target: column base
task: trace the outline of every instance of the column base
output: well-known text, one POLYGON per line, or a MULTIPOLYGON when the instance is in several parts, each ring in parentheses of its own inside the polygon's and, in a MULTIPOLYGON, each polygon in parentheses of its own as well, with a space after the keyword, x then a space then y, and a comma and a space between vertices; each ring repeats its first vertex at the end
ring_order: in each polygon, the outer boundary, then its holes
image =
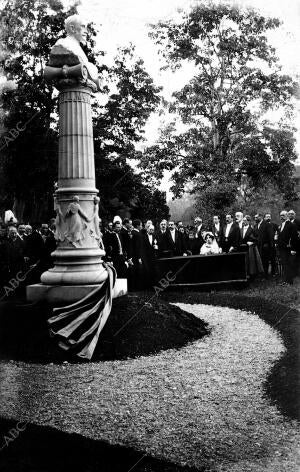
MULTIPOLYGON (((97 287, 97 285, 63 285, 57 286, 41 284, 34 284, 26 287, 26 297, 29 302, 47 301, 51 306, 56 306, 70 304, 80 300, 97 287)), ((113 299, 127 294, 127 279, 117 279, 113 292, 113 299)))
POLYGON ((55 286, 60 285, 96 285, 101 283, 108 277, 108 273, 102 262, 101 257, 106 254, 104 250, 99 249, 99 247, 91 248, 82 248, 58 247, 51 255, 54 260, 54 267, 49 269, 41 275, 41 280, 42 284, 55 286))

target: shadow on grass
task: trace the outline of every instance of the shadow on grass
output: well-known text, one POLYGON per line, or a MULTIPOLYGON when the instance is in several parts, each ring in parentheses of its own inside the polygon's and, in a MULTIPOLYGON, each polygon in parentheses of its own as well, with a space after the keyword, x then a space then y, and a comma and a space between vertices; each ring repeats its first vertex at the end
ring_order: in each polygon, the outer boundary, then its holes
POLYGON ((130 448, 111 445, 105 442, 86 438, 74 433, 70 434, 59 431, 51 427, 44 427, 31 424, 22 424, 23 430, 15 440, 8 442, 8 446, 4 447, 5 439, 9 436, 9 432, 16 428, 16 421, 0 418, 0 447, 3 448, 0 453, 0 472, 65 472, 69 471, 76 472, 172 472, 192 472, 196 469, 178 466, 168 462, 156 459, 130 448))
POLYGON ((163 298, 167 301, 171 302, 194 303, 200 303, 218 306, 224 306, 249 311, 255 313, 268 324, 278 331, 283 339, 286 351, 273 367, 264 386, 265 392, 282 413, 293 419, 300 420, 300 312, 296 310, 280 304, 271 302, 258 297, 249 297, 242 295, 219 293, 198 293, 190 292, 180 293, 170 292, 163 294, 163 298))

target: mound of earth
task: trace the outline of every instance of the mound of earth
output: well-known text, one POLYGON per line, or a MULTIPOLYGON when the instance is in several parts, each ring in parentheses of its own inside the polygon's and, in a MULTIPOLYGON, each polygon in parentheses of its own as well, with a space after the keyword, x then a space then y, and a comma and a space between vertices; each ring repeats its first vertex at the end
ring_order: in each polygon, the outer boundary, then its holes
MULTIPOLYGON (((179 348, 187 343, 201 338, 209 332, 206 323, 153 295, 145 294, 132 294, 114 300, 111 313, 101 334, 92 360, 115 360, 152 354, 166 349, 179 348)), ((46 303, 22 304, 15 302, 0 303, 0 357, 6 359, 14 359, 32 362, 51 362, 76 361, 76 358, 70 358, 67 353, 58 348, 53 340, 49 336, 46 322, 53 312, 46 303)))

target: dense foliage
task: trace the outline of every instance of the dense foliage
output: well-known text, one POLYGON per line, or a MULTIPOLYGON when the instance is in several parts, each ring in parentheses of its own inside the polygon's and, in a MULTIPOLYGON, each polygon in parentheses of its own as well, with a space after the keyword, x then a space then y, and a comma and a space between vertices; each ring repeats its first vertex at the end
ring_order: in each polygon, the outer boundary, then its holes
POLYGON ((206 3, 196 6, 178 20, 164 21, 152 26, 151 35, 165 61, 165 67, 175 71, 189 63, 193 66, 194 74, 191 80, 180 90, 174 93, 168 109, 176 118, 162 129, 157 143, 145 150, 142 160, 142 167, 153 177, 160 180, 165 170, 172 171, 174 196, 179 196, 187 188, 198 195, 198 207, 208 207, 213 213, 236 206, 240 193, 241 184, 246 180, 252 193, 271 183, 286 199, 293 198, 292 161, 296 158, 293 122, 293 98, 296 94, 297 86, 290 77, 282 74, 275 51, 268 42, 267 34, 279 26, 279 20, 265 18, 253 10, 241 10, 234 6, 206 3), (277 113, 275 124, 267 119, 266 113, 277 113))
MULTIPOLYGON (((1 90, 1 110, 0 145, 1 149, 0 172, 1 178, 0 201, 2 210, 13 207, 19 219, 30 220, 38 220, 49 217, 52 212, 52 196, 57 178, 58 135, 56 106, 57 92, 43 80, 43 69, 48 60, 51 48, 58 38, 64 35, 63 23, 67 16, 76 12, 76 3, 67 11, 60 0, 8 0, 3 3, 0 14, 2 52, 0 58, 1 73, 8 80, 1 90)), ((144 185, 141 175, 135 173, 126 161, 136 157, 135 145, 143 139, 143 128, 150 114, 154 110, 160 99, 158 89, 144 68, 142 61, 136 57, 132 46, 121 49, 112 67, 104 66, 102 58, 103 52, 95 50, 95 37, 97 32, 91 23, 88 27, 88 40, 85 51, 90 61, 96 64, 103 79, 102 100, 95 99, 93 104, 96 174, 96 182, 100 192, 103 214, 108 218, 121 210, 144 217, 146 202, 160 203, 161 216, 165 216, 168 212, 163 194, 144 185)))

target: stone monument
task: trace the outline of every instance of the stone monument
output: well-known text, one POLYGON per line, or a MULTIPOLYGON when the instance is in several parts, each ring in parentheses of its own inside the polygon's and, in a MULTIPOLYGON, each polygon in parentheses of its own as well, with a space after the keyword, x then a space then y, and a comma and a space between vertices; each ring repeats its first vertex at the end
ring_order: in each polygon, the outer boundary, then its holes
POLYGON ((45 80, 53 84, 59 92, 58 100, 59 114, 59 146, 58 187, 55 193, 54 206, 56 213, 56 229, 55 236, 58 243, 57 248, 52 254, 55 266, 41 275, 41 284, 27 286, 27 299, 32 300, 45 299, 52 303, 77 301, 107 278, 107 271, 103 265, 102 258, 105 254, 101 240, 98 211, 99 198, 97 196, 98 191, 95 187, 95 176, 91 100, 91 95, 99 90, 99 82, 97 68, 89 62, 80 44, 86 43, 86 26, 78 14, 66 18, 65 25, 67 36, 57 41, 51 50, 49 63, 44 70, 45 80))

